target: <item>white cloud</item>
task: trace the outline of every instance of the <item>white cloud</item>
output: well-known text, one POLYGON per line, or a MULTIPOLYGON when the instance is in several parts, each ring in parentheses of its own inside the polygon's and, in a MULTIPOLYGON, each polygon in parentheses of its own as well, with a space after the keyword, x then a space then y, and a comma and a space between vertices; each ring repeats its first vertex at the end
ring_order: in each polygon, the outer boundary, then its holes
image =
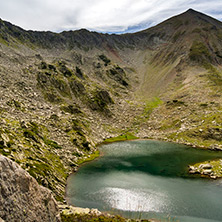
POLYGON ((221 20, 222 18, 222 0, 139 0, 59 0, 0 0, 0 17, 5 20, 9 21, 26 29, 39 30, 49 30, 54 31, 73 30, 83 28, 104 32, 123 32, 130 29, 134 30, 143 28, 147 28, 150 24, 154 25, 172 16, 180 13, 190 8, 204 12, 221 20))

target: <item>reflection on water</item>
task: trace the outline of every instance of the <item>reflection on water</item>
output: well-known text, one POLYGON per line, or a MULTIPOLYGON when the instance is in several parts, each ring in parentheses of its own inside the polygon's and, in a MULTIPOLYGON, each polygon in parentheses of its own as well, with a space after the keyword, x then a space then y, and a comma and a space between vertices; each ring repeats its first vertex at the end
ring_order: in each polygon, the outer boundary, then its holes
POLYGON ((105 202, 113 208, 115 208, 120 210, 135 211, 152 211, 161 212, 164 207, 164 205, 167 205, 167 197, 168 196, 163 193, 159 193, 153 190, 146 189, 132 189, 112 188, 106 188, 100 193, 104 192, 106 197, 105 202))
MULTIPOLYGON (((129 217, 138 217, 138 212, 143 212, 139 215, 145 218, 153 217, 164 218, 168 221, 167 215, 175 216, 181 221, 220 221, 222 217, 222 213, 221 209, 222 203, 222 188, 219 181, 213 181, 204 179, 192 178, 187 174, 187 165, 195 162, 222 157, 222 153, 195 149, 180 145, 155 141, 132 141, 109 144, 101 147, 104 156, 95 161, 89 163, 80 168, 79 172, 70 177, 67 186, 67 194, 69 202, 80 207, 84 207, 97 208, 101 210, 115 211, 129 217)), ((171 221, 175 221, 174 217, 171 221)))

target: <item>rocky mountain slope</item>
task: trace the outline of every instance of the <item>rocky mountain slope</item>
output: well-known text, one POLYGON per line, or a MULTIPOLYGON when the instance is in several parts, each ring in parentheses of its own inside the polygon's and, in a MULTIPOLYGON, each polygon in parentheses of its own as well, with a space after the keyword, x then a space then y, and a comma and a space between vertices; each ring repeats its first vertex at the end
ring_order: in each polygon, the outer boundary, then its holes
POLYGON ((91 32, 86 30, 72 31, 59 33, 26 31, 5 21, 0 20, 0 72, 1 76, 0 89, 1 98, 0 109, 0 153, 15 161, 31 175, 42 185, 52 190, 57 200, 62 200, 64 196, 66 177, 84 160, 90 159, 90 155, 96 155, 96 145, 105 139, 119 135, 132 134, 141 138, 150 138, 166 140, 214 149, 222 149, 222 76, 221 72, 222 58, 222 23, 208 16, 190 9, 186 12, 149 29, 134 34, 110 35, 91 32))
MULTIPOLYGON (((175 17, 159 25, 166 27, 168 25, 175 26, 179 24, 165 47, 158 51, 154 57, 152 65, 147 68, 150 72, 150 78, 154 78, 151 73, 157 71, 157 76, 156 80, 158 85, 162 84, 163 91, 158 95, 166 102, 157 109, 150 117, 151 125, 167 137, 182 143, 190 143, 197 146, 216 148, 220 149, 222 136, 221 125, 221 105, 222 75, 221 70, 222 56, 221 58, 222 47, 221 43, 222 37, 222 23, 214 19, 189 9, 186 13, 175 17), (170 82, 167 88, 164 87, 167 82, 170 82)), ((148 124, 151 128, 149 121, 148 124)))

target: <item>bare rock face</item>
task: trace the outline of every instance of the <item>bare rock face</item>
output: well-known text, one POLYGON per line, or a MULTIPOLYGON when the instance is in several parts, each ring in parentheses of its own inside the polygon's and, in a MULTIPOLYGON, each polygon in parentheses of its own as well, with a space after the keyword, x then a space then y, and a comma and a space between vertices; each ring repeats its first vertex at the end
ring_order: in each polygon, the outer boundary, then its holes
POLYGON ((52 195, 51 191, 39 185, 36 180, 32 177, 16 163, 1 155, 0 156, 0 220, 13 222, 14 221, 33 222, 35 221, 54 222, 60 221, 58 214, 58 207, 56 202, 52 195))

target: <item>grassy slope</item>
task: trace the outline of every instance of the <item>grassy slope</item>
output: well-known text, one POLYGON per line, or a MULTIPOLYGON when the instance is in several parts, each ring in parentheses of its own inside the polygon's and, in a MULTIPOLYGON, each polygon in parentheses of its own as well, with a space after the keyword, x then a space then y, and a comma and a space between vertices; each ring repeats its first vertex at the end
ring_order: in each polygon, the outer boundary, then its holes
MULTIPOLYGON (((157 122, 159 122, 159 129, 168 134, 169 138, 176 140, 184 138, 191 142, 192 138, 197 140, 200 143, 195 145, 199 146, 205 140, 206 143, 205 146, 210 146, 207 143, 207 136, 203 139, 205 131, 209 128, 213 127, 213 128, 221 126, 221 97, 215 96, 219 91, 218 85, 214 85, 211 81, 208 80, 209 70, 202 71, 200 68, 198 73, 196 69, 189 69, 187 76, 179 88, 174 87, 165 94, 165 102, 155 111, 151 117, 154 119, 158 117, 157 122), (170 134, 173 130, 175 133, 170 134), (196 134, 194 132, 199 130, 196 134)), ((221 143, 220 140, 216 142, 221 143)), ((212 140, 210 143, 212 144, 212 140)))

